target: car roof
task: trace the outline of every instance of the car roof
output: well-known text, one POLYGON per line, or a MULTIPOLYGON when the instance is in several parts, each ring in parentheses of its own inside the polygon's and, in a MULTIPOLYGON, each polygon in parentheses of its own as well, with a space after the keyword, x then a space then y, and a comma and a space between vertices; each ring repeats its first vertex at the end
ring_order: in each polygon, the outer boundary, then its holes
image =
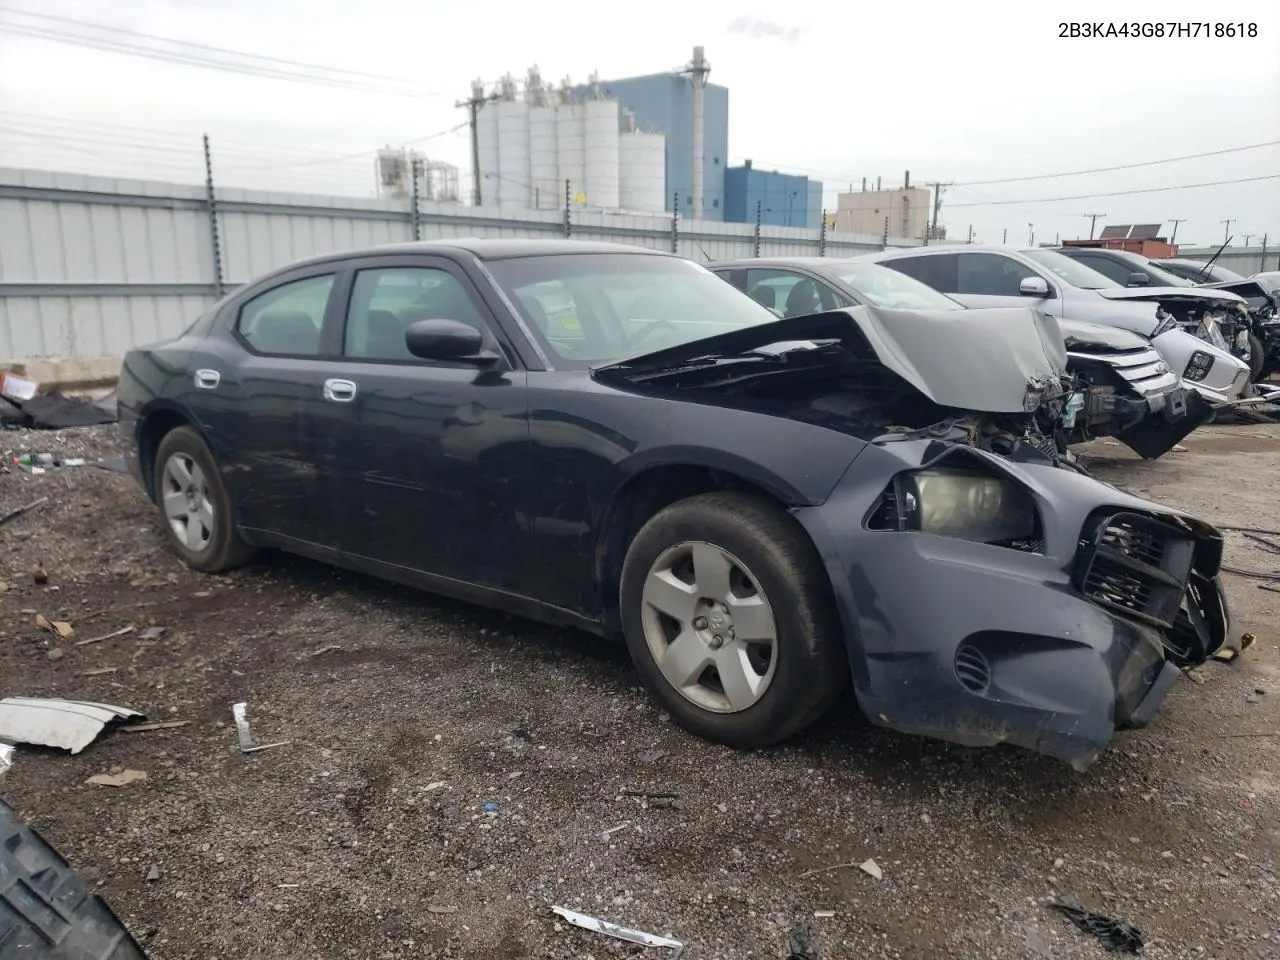
POLYGON ((896 248, 880 251, 868 251, 860 255, 855 259, 895 259, 900 257, 909 256, 956 254, 962 252, 992 252, 1006 254, 1022 254, 1023 251, 1013 246, 994 244, 973 244, 955 243, 948 244, 914 247, 896 248))
POLYGON ((675 255, 663 251, 621 243, 551 238, 472 238, 392 243, 329 253, 292 263, 288 268, 352 259, 413 254, 449 254, 467 253, 479 260, 488 261, 537 256, 583 254, 628 254, 670 257, 675 255))
POLYGON ((742 258, 714 261, 706 266, 713 268, 761 266, 778 265, 788 265, 801 267, 818 268, 842 262, 847 262, 851 258, 837 257, 793 256, 776 257, 742 258))
POLYGON ((1068 255, 1074 251, 1111 256, 1131 263, 1142 264, 1153 261, 1131 251, 1102 247, 1060 246, 1062 247, 1045 248, 1068 255))

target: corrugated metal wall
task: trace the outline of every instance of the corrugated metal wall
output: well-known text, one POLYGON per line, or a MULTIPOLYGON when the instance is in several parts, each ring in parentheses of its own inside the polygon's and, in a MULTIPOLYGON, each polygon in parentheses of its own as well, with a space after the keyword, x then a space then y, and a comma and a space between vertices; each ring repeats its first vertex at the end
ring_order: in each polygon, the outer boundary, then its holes
MULTIPOLYGON (((1265 248, 1258 246, 1243 248, 1228 248, 1218 256, 1214 263, 1247 277, 1255 273, 1270 271, 1280 271, 1280 246, 1272 244, 1265 248)), ((1178 256, 1182 258, 1209 261, 1218 253, 1218 248, 1180 248, 1178 256)))
MULTIPOLYGON (((176 335, 216 298, 211 218, 203 187, 0 168, 0 358, 52 355, 117 355, 135 345, 176 335)), ((227 290, 273 269, 313 255, 413 239, 410 202, 226 189, 216 192, 223 285, 227 290)), ((572 212, 571 237, 622 242, 678 252, 699 262, 753 255, 755 225, 681 220, 674 228, 671 217, 572 212)), ((417 222, 423 240, 468 237, 563 237, 563 211, 529 211, 521 218, 499 218, 494 210, 423 201, 417 222)), ((761 256, 814 255, 819 252, 819 230, 767 227, 760 231, 761 256)), ((829 234, 826 239, 826 256, 850 256, 879 248, 879 237, 829 234)))

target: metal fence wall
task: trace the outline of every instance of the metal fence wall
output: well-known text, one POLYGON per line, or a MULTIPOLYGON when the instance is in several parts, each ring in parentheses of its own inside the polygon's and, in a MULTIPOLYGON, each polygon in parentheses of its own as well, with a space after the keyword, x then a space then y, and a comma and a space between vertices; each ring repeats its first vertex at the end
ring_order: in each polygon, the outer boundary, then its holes
MULTIPOLYGON (((265 272, 309 256, 385 243, 466 237, 562 237, 567 234, 563 211, 531 210, 519 218, 501 218, 491 209, 444 203, 404 200, 273 193, 226 188, 215 190, 212 208, 206 187, 0 168, 0 358, 58 355, 118 355, 135 345, 177 334, 218 295, 265 272)), ((804 255, 849 256, 882 248, 881 238, 823 231, 574 210, 567 230, 571 238, 614 241, 673 251, 700 262, 755 255, 804 255)), ((916 245, 919 241, 890 240, 891 245, 916 245)))
MULTIPOLYGON (((1268 271, 1280 271, 1280 244, 1271 244, 1265 247, 1257 246, 1245 248, 1226 248, 1214 262, 1246 277, 1256 273, 1268 271)), ((1206 248, 1180 248, 1178 256, 1183 258, 1208 261, 1219 251, 1215 246, 1206 248)))

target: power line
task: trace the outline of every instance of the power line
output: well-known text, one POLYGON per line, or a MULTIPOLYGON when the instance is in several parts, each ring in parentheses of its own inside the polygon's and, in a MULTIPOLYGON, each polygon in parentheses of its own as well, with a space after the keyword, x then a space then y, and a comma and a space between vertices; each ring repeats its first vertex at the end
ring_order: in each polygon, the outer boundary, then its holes
POLYGON ((1170 186, 1080 195, 1012 200, 980 201, 950 204, 951 208, 982 206, 1007 205, 1019 205, 1099 198, 1181 190, 1215 186, 1230 185, 1276 179, 1280 179, 1280 173, 1253 177, 1170 186))
POLYGON ((1196 154, 1076 171, 976 181, 962 182, 958 186, 977 186, 1051 179, 1131 169, 1201 158, 1210 157, 1280 145, 1279 140, 1262 143, 1222 149, 1196 154))
POLYGON ((195 54, 158 50, 139 45, 19 24, 0 19, 0 32, 41 39, 163 62, 204 68, 245 75, 389 96, 420 98, 435 97, 439 94, 386 88, 339 78, 286 72, 278 69, 250 64, 237 64, 195 54))
MULTIPOLYGON (((36 12, 0 4, 0 11, 33 18, 93 29, 124 36, 242 58, 259 60, 300 69, 318 71, 322 74, 345 74, 349 76, 419 86, 419 82, 405 78, 383 74, 289 60, 262 54, 253 54, 190 41, 185 41, 138 32, 114 26, 36 12)), ((444 97, 443 93, 430 95, 444 97)))

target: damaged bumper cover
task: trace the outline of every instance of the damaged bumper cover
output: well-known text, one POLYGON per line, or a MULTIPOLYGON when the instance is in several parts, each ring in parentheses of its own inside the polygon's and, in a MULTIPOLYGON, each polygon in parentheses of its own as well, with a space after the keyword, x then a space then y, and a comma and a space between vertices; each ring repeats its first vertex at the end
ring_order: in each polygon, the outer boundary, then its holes
POLYGON ((844 627, 858 702, 872 723, 975 747, 1010 742, 1084 769, 1095 760, 1118 728, 1143 726, 1156 711, 1182 667, 1201 663, 1224 644, 1229 631, 1227 604, 1218 580, 1222 537, 1207 524, 1074 473, 921 439, 876 443, 856 459, 826 504, 794 511, 819 548, 831 578, 844 627), (1035 535, 1007 546, 876 523, 904 488, 883 483, 887 472, 910 477, 923 469, 968 471, 1013 485, 1035 505, 1035 535))

